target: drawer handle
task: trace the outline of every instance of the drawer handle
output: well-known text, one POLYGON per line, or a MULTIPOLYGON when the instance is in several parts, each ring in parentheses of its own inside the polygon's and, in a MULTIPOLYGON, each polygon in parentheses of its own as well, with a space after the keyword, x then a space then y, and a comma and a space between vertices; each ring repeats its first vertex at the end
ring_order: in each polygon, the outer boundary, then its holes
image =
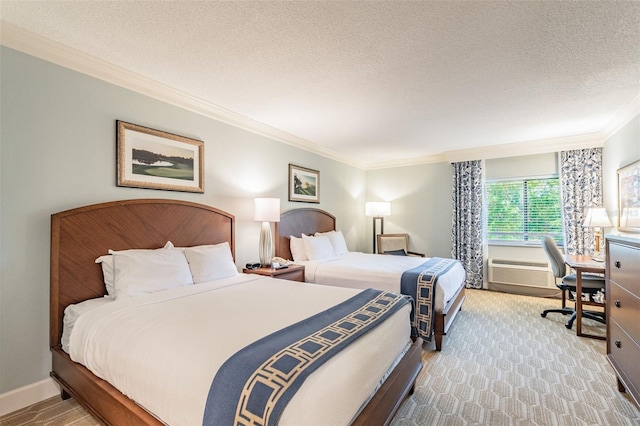
POLYGON ((621 306, 621 304, 619 300, 616 300, 614 303, 614 304, 616 308, 620 308, 621 306))
POLYGON ((616 340, 615 343, 614 343, 617 348, 621 348, 621 342, 618 340, 616 340))
POLYGON ((620 261, 616 261, 614 264, 616 268, 620 269, 621 267, 621 263, 620 261))

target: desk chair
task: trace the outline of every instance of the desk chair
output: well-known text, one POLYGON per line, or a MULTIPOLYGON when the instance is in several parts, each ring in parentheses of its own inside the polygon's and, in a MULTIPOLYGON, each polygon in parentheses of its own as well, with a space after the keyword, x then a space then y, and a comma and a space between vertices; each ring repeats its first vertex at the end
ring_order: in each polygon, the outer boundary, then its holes
POLYGON ((377 254, 385 254, 409 256, 425 257, 425 254, 409 251, 409 234, 377 234, 377 254))
MULTIPOLYGON (((566 308, 567 292, 576 292, 577 278, 575 274, 566 275, 566 266, 562 255, 553 238, 547 236, 543 238, 542 245, 543 249, 549 260, 554 277, 556 285, 562 292, 562 309, 549 309, 545 310, 540 314, 544 318, 549 313, 560 313, 571 316, 566 324, 566 328, 571 329, 576 317, 576 313, 575 308, 566 308)), ((605 288, 605 278, 601 275, 582 273, 582 292, 591 294, 592 295, 605 288)), ((586 311, 582 310, 582 316, 605 324, 605 314, 600 312, 586 311)), ((576 297, 581 297, 581 295, 576 295, 576 297)))

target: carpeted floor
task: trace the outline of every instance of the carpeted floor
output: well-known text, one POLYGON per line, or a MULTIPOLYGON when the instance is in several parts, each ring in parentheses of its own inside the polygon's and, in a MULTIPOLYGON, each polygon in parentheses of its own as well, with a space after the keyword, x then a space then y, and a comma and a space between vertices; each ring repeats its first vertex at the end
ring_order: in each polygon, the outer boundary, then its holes
MULTIPOLYGON (((449 335, 445 337, 442 352, 434 352, 431 344, 426 345, 423 354, 424 367, 418 378, 415 393, 402 405, 393 422, 393 426, 418 425, 489 425, 494 426, 545 425, 640 425, 640 413, 626 395, 617 391, 615 376, 605 357, 606 343, 600 340, 577 337, 574 330, 568 330, 563 326, 567 318, 559 314, 551 314, 546 318, 540 318, 542 309, 561 305, 555 300, 468 289, 466 302, 449 335)), ((56 397, 0 418, 0 425, 9 426, 42 424, 47 425, 98 425, 96 421, 72 400, 62 401, 56 397)), ((586 320, 587 332, 604 335, 604 325, 586 320)))

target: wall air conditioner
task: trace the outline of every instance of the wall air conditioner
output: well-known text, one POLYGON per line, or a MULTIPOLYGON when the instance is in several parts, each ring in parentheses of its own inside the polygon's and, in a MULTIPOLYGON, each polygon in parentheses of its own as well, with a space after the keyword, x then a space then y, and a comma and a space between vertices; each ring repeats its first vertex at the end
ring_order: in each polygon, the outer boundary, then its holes
POLYGON ((488 263, 488 279, 490 283, 549 288, 556 288, 554 278, 548 265, 546 262, 499 259, 491 258, 488 263))

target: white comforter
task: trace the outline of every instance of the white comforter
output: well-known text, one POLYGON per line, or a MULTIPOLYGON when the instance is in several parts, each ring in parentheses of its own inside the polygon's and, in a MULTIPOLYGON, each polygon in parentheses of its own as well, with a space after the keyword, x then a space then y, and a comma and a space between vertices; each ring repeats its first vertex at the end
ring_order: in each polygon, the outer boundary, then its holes
MULTIPOLYGON (((105 379, 168 425, 200 425, 210 384, 219 366, 234 353, 254 341, 279 329, 317 313, 354 295, 358 290, 318 286, 241 274, 234 278, 177 288, 130 299, 94 303, 90 309, 74 309, 76 318, 68 337, 70 358, 88 367, 97 376, 105 379)), ((283 413, 280 424, 348 424, 378 386, 381 378, 394 364, 409 342, 409 306, 405 305, 389 319, 336 356, 309 377, 283 413)))
MULTIPOLYGON (((320 260, 297 262, 295 263, 305 265, 305 278, 307 282, 331 286, 349 287, 359 289, 374 288, 400 294, 401 278, 403 272, 425 263, 429 258, 406 256, 383 255, 351 252, 343 255, 320 260)), ((465 271, 459 261, 452 269, 438 278, 435 305, 436 312, 441 311, 445 304, 450 300, 465 281, 465 271)))

